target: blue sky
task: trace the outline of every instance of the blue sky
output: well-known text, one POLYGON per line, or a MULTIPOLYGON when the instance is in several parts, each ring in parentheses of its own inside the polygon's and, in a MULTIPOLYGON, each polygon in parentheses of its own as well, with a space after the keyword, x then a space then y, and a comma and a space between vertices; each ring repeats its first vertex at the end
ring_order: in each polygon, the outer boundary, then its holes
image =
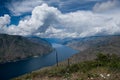
MULTIPOLYGON (((73 12, 79 10, 92 10, 93 7, 96 3, 101 2, 108 1, 106 0, 44 0, 44 2, 51 6, 53 6, 59 9, 62 13, 66 13, 73 12)), ((21 14, 20 12, 20 15, 14 14, 13 13, 9 8, 10 7, 11 7, 18 2, 19 3, 26 1, 24 0, 0 0, 0 16, 4 16, 4 14, 9 14, 10 15, 12 20, 11 19, 11 24, 18 24, 19 20, 23 17, 27 15, 30 15, 31 13, 31 11, 26 12, 22 11, 25 12, 21 14)), ((37 4, 32 7, 33 8, 39 5, 40 4, 37 4)), ((29 0, 25 0, 28 1, 29 3, 29 0)), ((13 6, 16 7, 18 6, 13 6)), ((26 8, 28 7, 27 5, 26 8)), ((40 1, 42 0, 38 0, 40 1)), ((31 4, 32 6, 32 3, 31 4)))
POLYGON ((118 0, 0 0, 0 32, 14 35, 20 35, 24 36, 35 35, 41 37, 47 37, 55 38, 53 37, 62 38, 70 38, 83 37, 99 35, 112 35, 119 34, 120 32, 120 18, 119 20, 120 14, 119 16, 120 10, 120 1, 118 0))

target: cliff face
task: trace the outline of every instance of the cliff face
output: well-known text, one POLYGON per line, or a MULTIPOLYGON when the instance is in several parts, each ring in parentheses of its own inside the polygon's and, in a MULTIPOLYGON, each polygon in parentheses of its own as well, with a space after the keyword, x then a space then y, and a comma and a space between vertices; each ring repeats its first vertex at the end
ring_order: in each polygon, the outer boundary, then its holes
POLYGON ((39 42, 37 41, 32 40, 21 36, 11 35, 4 34, 0 34, 0 62, 5 62, 15 60, 17 60, 33 56, 46 54, 51 52, 52 50, 52 46, 47 42, 41 39, 39 39, 39 42))
POLYGON ((73 40, 67 43, 66 45, 67 45, 75 49, 80 50, 79 54, 74 55, 73 57, 75 61, 78 60, 76 61, 85 60, 90 60, 95 58, 97 56, 95 55, 99 53, 110 54, 116 54, 120 56, 120 36, 118 35, 114 36, 106 36, 92 37, 85 38, 73 40))

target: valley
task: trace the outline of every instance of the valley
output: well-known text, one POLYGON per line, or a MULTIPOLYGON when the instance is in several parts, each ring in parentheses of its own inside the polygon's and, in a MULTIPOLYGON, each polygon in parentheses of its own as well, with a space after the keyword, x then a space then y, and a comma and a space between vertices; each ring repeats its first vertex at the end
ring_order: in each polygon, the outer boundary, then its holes
POLYGON ((113 36, 102 36, 92 37, 77 39, 75 39, 65 42, 67 44, 64 44, 76 50, 80 50, 79 51, 77 54, 75 54, 66 60, 62 62, 60 62, 58 68, 56 65, 49 67, 44 68, 39 70, 33 71, 32 72, 19 77, 12 79, 15 80, 27 79, 40 80, 118 80, 120 79, 119 75, 120 75, 119 71, 120 69, 120 56, 119 52, 120 46, 120 37, 119 35, 115 36, 117 35, 113 36), (69 61, 69 66, 68 63, 68 59, 69 61))

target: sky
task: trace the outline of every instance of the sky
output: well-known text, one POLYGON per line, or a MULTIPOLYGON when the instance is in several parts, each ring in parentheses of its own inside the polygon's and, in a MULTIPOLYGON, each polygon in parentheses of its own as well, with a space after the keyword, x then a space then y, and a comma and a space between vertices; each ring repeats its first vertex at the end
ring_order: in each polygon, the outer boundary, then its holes
POLYGON ((79 38, 91 36, 110 35, 119 35, 120 33, 120 0, 0 0, 0 33, 3 33, 12 35, 31 36, 36 36, 44 38, 63 38, 61 39, 68 38, 79 38))

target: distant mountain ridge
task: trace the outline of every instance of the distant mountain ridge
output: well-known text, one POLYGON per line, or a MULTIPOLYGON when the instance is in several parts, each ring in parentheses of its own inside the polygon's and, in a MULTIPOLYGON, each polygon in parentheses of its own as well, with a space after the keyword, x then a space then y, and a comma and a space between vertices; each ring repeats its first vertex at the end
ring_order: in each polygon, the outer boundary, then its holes
POLYGON ((63 45, 72 40, 74 39, 72 38, 63 38, 65 39, 59 38, 44 38, 45 40, 51 43, 63 44, 63 45))
POLYGON ((14 35, 0 34, 0 62, 4 62, 16 60, 22 59, 33 56, 37 56, 47 54, 51 52, 52 51, 52 47, 51 44, 44 40, 39 38, 39 39, 36 39, 36 41, 35 40, 35 38, 28 38, 20 36, 14 35), (38 42, 37 40, 38 40, 39 40, 38 42))
POLYGON ((79 54, 77 54, 73 56, 74 58, 75 59, 79 61, 82 60, 86 60, 87 58, 87 60, 95 58, 96 54, 100 53, 111 54, 116 54, 120 56, 120 35, 114 35, 110 36, 97 36, 84 38, 78 39, 74 39, 70 41, 66 42, 66 45, 72 47, 72 48, 80 51, 79 54))

